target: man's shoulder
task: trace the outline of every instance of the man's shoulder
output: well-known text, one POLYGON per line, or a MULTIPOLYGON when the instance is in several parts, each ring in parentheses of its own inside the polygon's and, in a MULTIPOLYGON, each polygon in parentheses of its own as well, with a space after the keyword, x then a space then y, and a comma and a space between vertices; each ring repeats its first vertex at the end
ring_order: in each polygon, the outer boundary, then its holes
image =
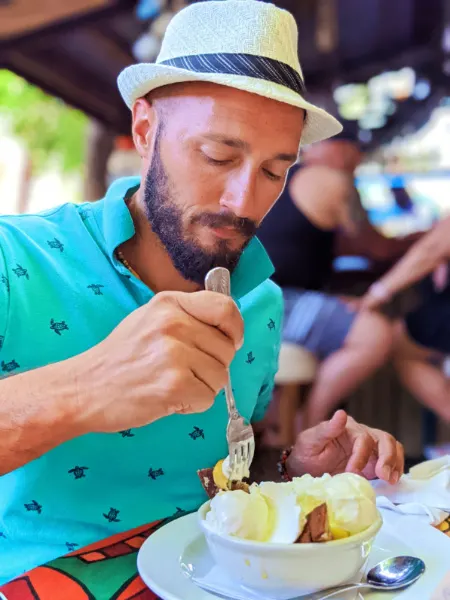
POLYGON ((327 201, 337 198, 345 198, 353 184, 352 178, 347 174, 337 169, 321 165, 313 165, 302 169, 294 175, 290 184, 290 192, 294 195, 304 196, 307 191, 307 198, 320 199, 324 197, 327 201))
POLYGON ((294 175, 289 187, 289 192, 293 202, 317 227, 327 230, 333 229, 339 225, 340 217, 343 208, 347 203, 352 183, 348 176, 335 169, 320 165, 316 165, 303 168, 294 175))
POLYGON ((0 225, 7 227, 21 227, 28 228, 36 226, 46 227, 45 225, 59 222, 63 219, 72 216, 78 216, 88 209, 89 203, 78 204, 72 203, 63 203, 52 208, 33 213, 13 214, 8 214, 0 215, 0 225))
POLYGON ((0 215, 0 245, 4 248, 10 245, 19 244, 23 244, 26 239, 35 240, 45 237, 55 238, 62 237, 67 238, 74 234, 77 230, 76 224, 81 224, 94 216, 91 204, 87 203, 82 204, 66 203, 53 208, 36 213, 30 213, 15 215, 0 215))

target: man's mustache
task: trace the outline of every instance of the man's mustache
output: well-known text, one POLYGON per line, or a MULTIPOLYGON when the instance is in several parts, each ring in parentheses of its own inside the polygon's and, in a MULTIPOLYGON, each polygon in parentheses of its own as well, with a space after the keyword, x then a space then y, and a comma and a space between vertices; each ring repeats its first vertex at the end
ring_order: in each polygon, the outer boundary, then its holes
POLYGON ((207 226, 214 228, 230 227, 234 229, 245 237, 248 238, 253 237, 256 233, 258 227, 257 223, 250 219, 237 217, 233 214, 228 212, 226 213, 202 213, 193 217, 191 221, 193 224, 197 224, 207 226))

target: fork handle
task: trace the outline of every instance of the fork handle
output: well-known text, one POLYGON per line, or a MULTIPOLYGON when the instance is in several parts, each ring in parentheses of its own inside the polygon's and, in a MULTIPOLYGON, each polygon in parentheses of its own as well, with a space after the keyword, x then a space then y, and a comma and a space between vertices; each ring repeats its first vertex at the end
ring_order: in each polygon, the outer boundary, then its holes
MULTIPOLYGON (((230 275, 228 269, 221 267, 217 267, 208 272, 205 279, 205 288, 207 291, 211 291, 222 294, 227 296, 231 296, 230 275)), ((230 375, 228 377, 228 381, 225 387, 225 393, 227 406, 230 419, 239 416, 236 406, 231 384, 230 375)))
POLYGON ((209 271, 206 276, 205 281, 205 290, 220 293, 227 296, 231 296, 231 292, 230 275, 228 269, 222 267, 218 267, 209 271))
POLYGON ((228 373, 228 380, 225 386, 225 394, 228 412, 229 414, 229 418, 232 419, 239 417, 239 414, 236 407, 234 396, 232 392, 230 376, 228 373))

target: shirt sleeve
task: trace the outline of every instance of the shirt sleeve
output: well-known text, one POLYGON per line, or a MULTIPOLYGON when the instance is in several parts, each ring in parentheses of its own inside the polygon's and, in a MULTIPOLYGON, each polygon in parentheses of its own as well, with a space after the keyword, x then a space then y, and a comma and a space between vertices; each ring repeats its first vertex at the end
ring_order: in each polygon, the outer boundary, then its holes
POLYGON ((278 366, 279 356, 282 339, 283 323, 284 305, 281 291, 278 287, 276 299, 277 307, 273 320, 275 324, 274 330, 269 334, 274 336, 267 372, 267 376, 260 390, 255 408, 251 419, 253 423, 260 421, 264 418, 272 398, 275 382, 275 376, 278 370, 278 366))

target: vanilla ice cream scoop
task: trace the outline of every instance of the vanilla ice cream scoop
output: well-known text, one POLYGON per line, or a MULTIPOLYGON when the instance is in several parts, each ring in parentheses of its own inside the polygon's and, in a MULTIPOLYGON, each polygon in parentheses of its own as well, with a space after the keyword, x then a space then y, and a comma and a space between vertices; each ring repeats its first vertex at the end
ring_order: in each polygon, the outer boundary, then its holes
POLYGON ((329 512, 330 526, 332 533, 334 537, 342 537, 342 535, 338 535, 339 531, 348 535, 353 535, 367 529, 377 518, 376 498, 375 493, 369 482, 361 476, 350 473, 344 473, 332 477, 327 484, 327 495, 326 500, 329 512))
POLYGON ((303 529, 306 519, 301 507, 298 503, 294 487, 290 484, 279 484, 267 482, 260 485, 252 485, 249 493, 239 490, 219 493, 210 503, 210 510, 207 514, 206 518, 209 528, 220 534, 230 535, 250 540, 274 543, 294 543, 303 529))
POLYGON ((327 485, 332 478, 329 474, 325 474, 321 477, 316 478, 308 474, 306 474, 301 477, 294 478, 292 484, 298 497, 298 501, 306 515, 315 508, 327 500, 327 485))
MULTIPOLYGON (((295 489, 292 483, 283 483, 263 482, 256 488, 265 499, 269 507, 269 517, 270 521, 269 534, 265 541, 273 543, 294 543, 301 533, 306 521, 306 516, 297 500, 295 489)), ((251 494, 256 492, 251 488, 251 494)))
POLYGON ((361 476, 351 473, 344 473, 333 476, 326 474, 319 478, 315 478, 309 475, 305 475, 299 478, 294 478, 293 484, 298 495, 298 500, 306 515, 322 503, 326 501, 331 532, 334 539, 344 538, 367 529, 376 520, 377 516, 375 493, 368 481, 361 476))
POLYGON ((210 529, 221 535, 230 535, 245 539, 259 541, 263 541, 268 537, 269 519, 269 508, 267 503, 261 494, 250 494, 240 490, 234 491, 220 492, 211 500, 210 509, 206 516, 206 521, 210 529))

